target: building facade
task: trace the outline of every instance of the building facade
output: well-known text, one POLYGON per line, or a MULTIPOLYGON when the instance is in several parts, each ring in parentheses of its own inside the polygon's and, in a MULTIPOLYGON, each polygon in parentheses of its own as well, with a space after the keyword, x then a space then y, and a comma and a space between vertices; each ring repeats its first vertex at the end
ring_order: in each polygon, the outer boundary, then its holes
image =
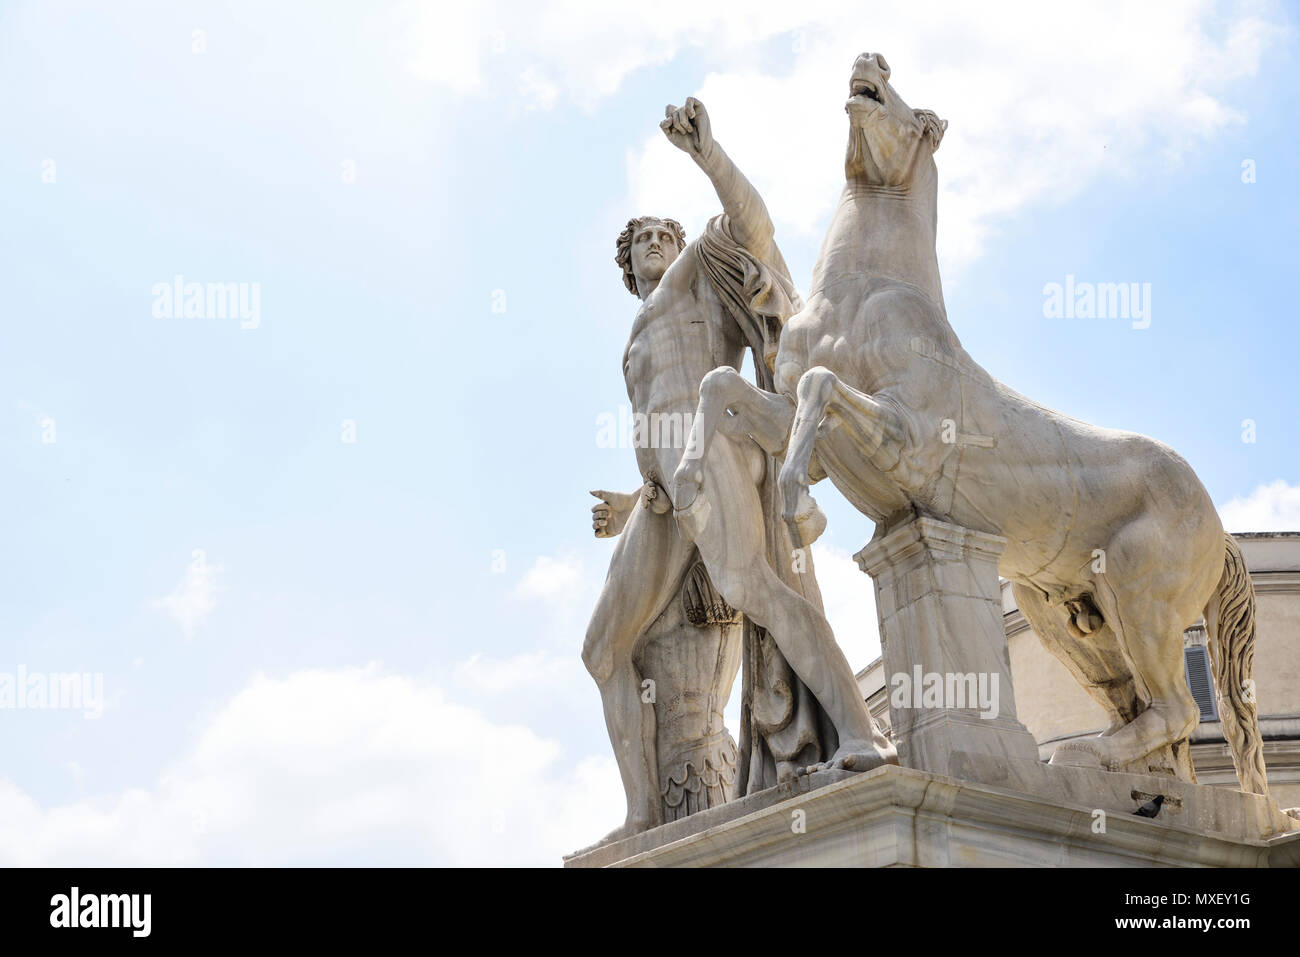
MULTIPOLYGON (((1257 599, 1257 636, 1253 672, 1271 794, 1283 808, 1300 806, 1300 532, 1235 533, 1252 577, 1257 599)), ((1100 734, 1108 725, 1103 711, 1041 642, 1017 607, 1009 582, 1001 583, 1004 619, 1018 717, 1038 741, 1040 757, 1046 761, 1058 745, 1068 740, 1100 734)), ((1199 783, 1236 788, 1237 780, 1217 712, 1217 698, 1208 659, 1204 626, 1200 621, 1184 632, 1184 652, 1188 683, 1201 709, 1201 722, 1191 737, 1193 761, 1199 783)), ((889 684, 880 658, 857 674, 859 685, 875 720, 890 729, 889 684)))

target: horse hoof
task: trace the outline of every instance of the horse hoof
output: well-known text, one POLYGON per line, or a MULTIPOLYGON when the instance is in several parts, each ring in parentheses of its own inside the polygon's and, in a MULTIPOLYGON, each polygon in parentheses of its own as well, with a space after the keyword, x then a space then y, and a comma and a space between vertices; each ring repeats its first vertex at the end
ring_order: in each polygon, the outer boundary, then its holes
POLYGON ((1049 765, 1100 769, 1106 769, 1106 762, 1099 749, 1084 742, 1070 742, 1057 747, 1049 761, 1049 765))
POLYGON ((808 547, 819 538, 827 526, 827 520, 825 515, 812 497, 806 492, 802 492, 796 509, 792 512, 784 512, 782 517, 786 522, 792 538, 793 545, 798 548, 808 547))

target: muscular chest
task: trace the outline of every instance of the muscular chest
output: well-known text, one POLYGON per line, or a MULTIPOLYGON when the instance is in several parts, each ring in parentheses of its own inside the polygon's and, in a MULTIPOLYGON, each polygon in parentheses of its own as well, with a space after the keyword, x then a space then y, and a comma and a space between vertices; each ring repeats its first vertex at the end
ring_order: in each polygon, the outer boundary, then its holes
POLYGON ((624 370, 630 391, 634 396, 645 394, 647 390, 672 392, 672 398, 680 398, 679 393, 696 394, 703 375, 720 365, 735 361, 730 353, 737 350, 731 338, 711 320, 711 311, 694 297, 668 297, 655 290, 643 306, 627 349, 624 370))

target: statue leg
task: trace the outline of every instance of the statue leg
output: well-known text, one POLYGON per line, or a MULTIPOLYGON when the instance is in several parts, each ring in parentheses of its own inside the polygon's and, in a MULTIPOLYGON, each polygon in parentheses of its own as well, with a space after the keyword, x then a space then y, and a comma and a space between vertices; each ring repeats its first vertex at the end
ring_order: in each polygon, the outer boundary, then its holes
POLYGON ((796 387, 797 404, 789 443, 778 481, 784 515, 796 545, 810 545, 825 529, 826 519, 810 494, 809 471, 816 441, 829 428, 843 429, 861 450, 865 458, 885 471, 898 462, 904 442, 904 430, 893 411, 870 396, 844 384, 834 373, 823 367, 814 367, 803 374, 796 387))
POLYGON ((783 582, 770 565, 766 554, 764 513, 758 490, 737 441, 727 440, 716 445, 705 464, 705 493, 714 510, 712 519, 694 539, 715 586, 730 605, 767 630, 794 671, 816 697, 839 732, 840 747, 826 765, 864 772, 885 763, 897 763, 896 751, 873 723, 852 671, 824 615, 814 605, 783 582))
POLYGON ((1043 644, 1070 672, 1076 680, 1106 711, 1111 722, 1107 732, 1115 731, 1136 717, 1141 705, 1135 690, 1131 670, 1115 633, 1104 621, 1090 634, 1084 635, 1071 628, 1070 616, 1064 608, 1050 605, 1042 592, 1032 585, 1014 582, 1012 586, 1018 607, 1043 644))
POLYGON ((670 514, 659 514, 639 506, 627 523, 615 549, 607 579, 586 634, 582 659, 600 688, 608 731, 625 789, 628 807, 626 823, 604 840, 618 840, 662 823, 657 761, 654 703, 643 700, 642 678, 633 661, 645 631, 666 606, 692 558, 691 544, 680 534, 670 514))
POLYGON ((785 448, 794 409, 788 398, 761 390, 734 369, 724 366, 709 372, 701 382, 699 403, 683 457, 674 474, 674 503, 679 510, 688 509, 693 504, 703 481, 703 463, 718 431, 734 436, 749 435, 768 453, 777 455, 785 448))
POLYGON ((1094 580, 1096 604, 1129 666, 1135 696, 1146 706, 1128 723, 1102 737, 1062 745, 1052 759, 1054 764, 1082 764, 1115 770, 1187 737, 1199 721, 1199 710, 1184 679, 1183 630, 1197 615, 1182 608, 1180 599, 1187 587, 1188 568, 1182 563, 1171 560, 1166 550, 1157 552, 1152 543, 1163 541, 1162 531, 1143 519, 1123 525, 1105 550, 1108 570, 1094 580))

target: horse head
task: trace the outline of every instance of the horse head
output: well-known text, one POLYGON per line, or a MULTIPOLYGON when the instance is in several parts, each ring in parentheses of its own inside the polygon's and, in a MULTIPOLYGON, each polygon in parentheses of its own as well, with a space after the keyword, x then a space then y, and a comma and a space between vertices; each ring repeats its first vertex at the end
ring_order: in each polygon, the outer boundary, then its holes
POLYGON ((877 53, 863 53, 855 61, 849 83, 850 96, 845 105, 850 121, 850 132, 845 165, 846 178, 871 186, 894 189, 909 188, 924 178, 932 188, 938 182, 933 157, 948 124, 929 110, 914 110, 905 103, 889 82, 891 71, 884 57, 877 53))

